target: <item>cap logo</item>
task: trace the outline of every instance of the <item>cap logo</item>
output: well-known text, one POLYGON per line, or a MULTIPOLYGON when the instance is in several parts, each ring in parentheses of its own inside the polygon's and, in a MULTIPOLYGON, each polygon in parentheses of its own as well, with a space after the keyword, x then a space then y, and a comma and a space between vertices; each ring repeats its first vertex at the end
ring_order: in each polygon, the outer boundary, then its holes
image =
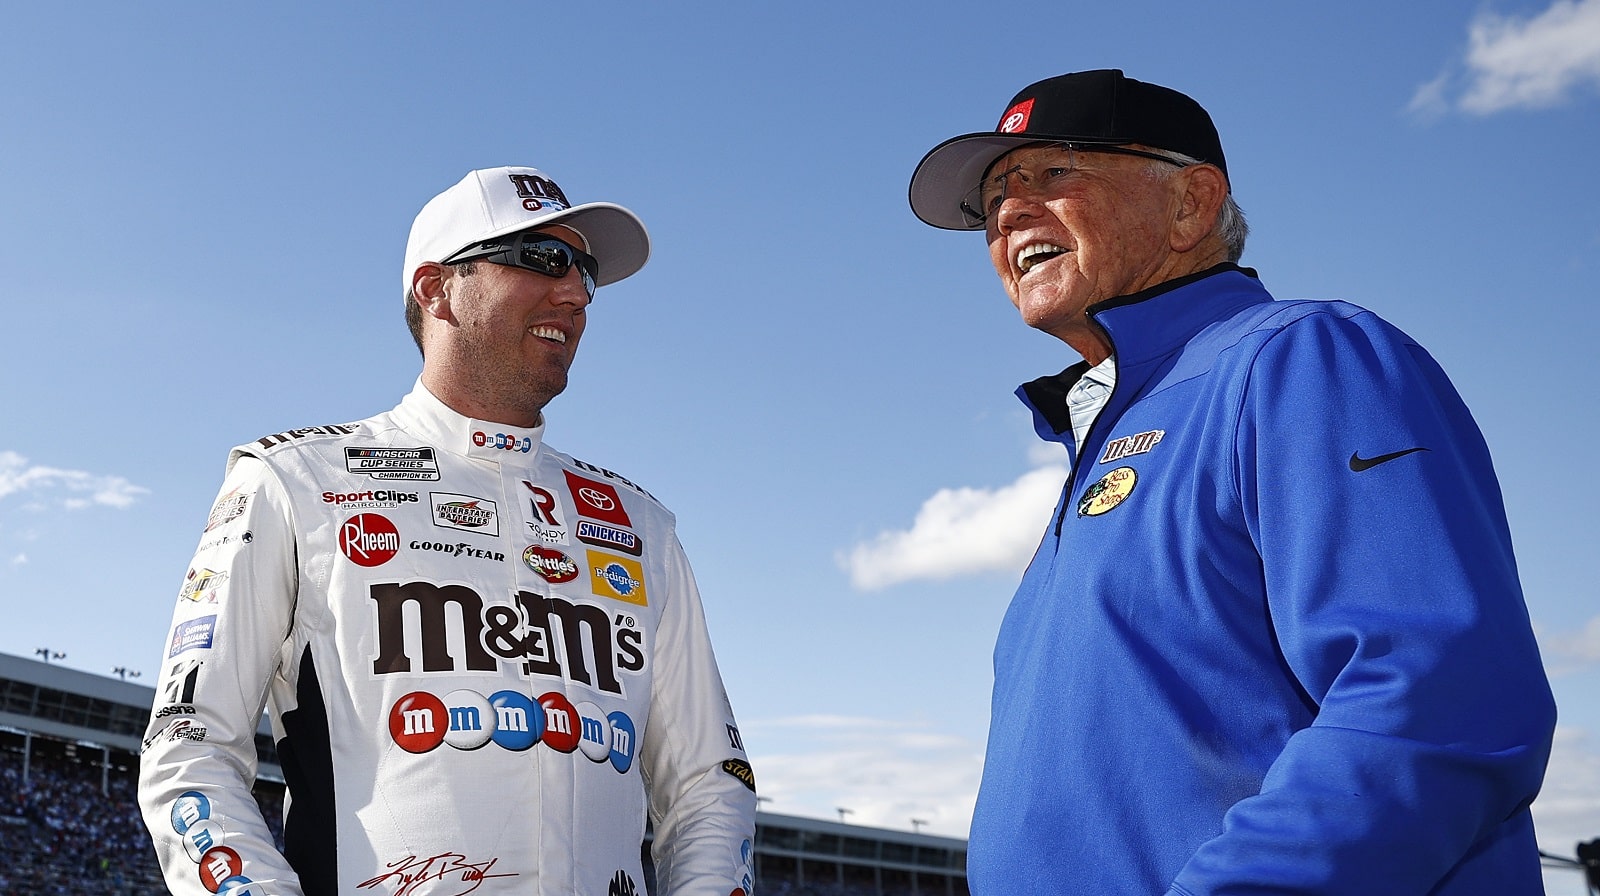
POLYGON ((1021 133, 1027 130, 1034 103, 1033 97, 1012 106, 1003 117, 996 130, 1001 133, 1021 133))
POLYGON ((543 177, 525 174, 510 174, 508 177, 523 200, 523 207, 529 211, 539 211, 546 208, 555 208, 564 209, 570 207, 570 203, 556 183, 543 177))

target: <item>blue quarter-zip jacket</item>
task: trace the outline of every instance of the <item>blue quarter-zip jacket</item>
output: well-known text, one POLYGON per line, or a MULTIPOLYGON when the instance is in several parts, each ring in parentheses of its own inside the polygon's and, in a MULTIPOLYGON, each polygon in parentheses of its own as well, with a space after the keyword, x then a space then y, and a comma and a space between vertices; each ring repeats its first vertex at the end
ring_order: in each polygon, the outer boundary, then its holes
POLYGON ((995 687, 987 759, 970 839, 969 878, 972 893, 1209 896, 1260 894, 1503 896, 1543 893, 1529 804, 1538 791, 1549 754, 1555 713, 1518 580, 1501 494, 1482 435, 1442 370, 1417 343, 1367 310, 1342 302, 1274 301, 1249 269, 1222 266, 1090 309, 1114 344, 1117 386, 1082 446, 1075 445, 1063 399, 1085 364, 1020 387, 1042 437, 1064 444, 1074 464, 1056 512, 1005 616, 995 655, 995 687))

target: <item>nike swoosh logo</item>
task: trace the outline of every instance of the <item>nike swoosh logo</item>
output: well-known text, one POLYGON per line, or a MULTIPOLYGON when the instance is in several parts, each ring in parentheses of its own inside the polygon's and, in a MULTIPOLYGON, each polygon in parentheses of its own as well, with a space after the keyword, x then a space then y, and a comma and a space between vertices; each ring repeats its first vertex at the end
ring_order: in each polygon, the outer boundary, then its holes
POLYGON ((1353 452, 1349 460, 1349 469, 1354 472, 1361 472, 1406 455, 1421 451, 1426 451, 1430 449, 1423 447, 1416 447, 1370 458, 1361 458, 1357 452, 1353 452))

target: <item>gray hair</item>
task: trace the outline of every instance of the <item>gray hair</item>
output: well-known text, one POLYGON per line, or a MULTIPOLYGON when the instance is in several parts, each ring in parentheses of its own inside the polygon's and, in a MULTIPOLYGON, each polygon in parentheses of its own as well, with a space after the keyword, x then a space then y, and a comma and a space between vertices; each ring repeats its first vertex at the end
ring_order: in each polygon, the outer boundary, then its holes
MULTIPOLYGON (((1229 262, 1237 263, 1241 259, 1249 232, 1248 223, 1242 210, 1234 199, 1230 187, 1212 230, 1225 242, 1229 262)), ((1154 151, 1186 166, 1203 163, 1199 159, 1172 151, 1156 149, 1154 151)), ((1151 162, 1152 167, 1163 163, 1151 162)))

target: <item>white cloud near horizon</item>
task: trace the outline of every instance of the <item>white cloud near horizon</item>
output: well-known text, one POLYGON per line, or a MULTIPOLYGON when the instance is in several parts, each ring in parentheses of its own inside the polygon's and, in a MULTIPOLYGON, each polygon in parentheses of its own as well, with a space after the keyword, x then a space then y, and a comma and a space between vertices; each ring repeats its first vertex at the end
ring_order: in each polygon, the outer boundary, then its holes
MULTIPOLYGON (((1532 806, 1538 842, 1542 850, 1556 856, 1575 858, 1576 844, 1600 838, 1600 751, 1589 732, 1579 728, 1558 725, 1548 768, 1541 791, 1532 806)), ((1547 893, 1578 892, 1583 883, 1582 872, 1546 866, 1544 875, 1547 893)))
POLYGON ((967 837, 982 767, 983 742, 932 731, 919 723, 877 718, 819 715, 742 723, 764 811, 794 816, 840 820, 838 808, 851 810, 843 819, 846 823, 963 838, 967 837), (767 753, 757 750, 758 742, 769 739, 805 744, 801 750, 767 753))
POLYGON ((874 590, 909 581, 946 579, 981 573, 1006 572, 1020 575, 1036 547, 1068 473, 1064 464, 1053 464, 1029 471, 1012 483, 995 489, 967 488, 942 488, 922 504, 909 529, 884 531, 837 558, 857 589, 874 590))
POLYGON ((1600 0, 1556 0, 1550 7, 1528 19, 1499 15, 1487 10, 1480 11, 1469 24, 1464 77, 1457 79, 1452 68, 1416 90, 1410 104, 1411 111, 1437 114, 1452 107, 1474 115, 1485 116, 1512 109, 1546 108, 1567 101, 1575 90, 1600 88, 1600 0))
POLYGON ((71 510, 97 505, 126 508, 150 491, 120 476, 102 475, 30 464, 27 458, 13 451, 0 451, 0 501, 14 494, 27 494, 36 499, 54 492, 66 492, 56 499, 60 507, 71 510))
POLYGON ((1064 459, 1066 455, 1066 449, 1059 443, 1047 441, 1040 439, 1030 439, 1028 443, 1027 455, 1030 465, 1034 467, 1059 466, 1065 469, 1064 459))
POLYGON ((1600 615, 1592 617, 1581 629, 1574 632, 1557 634, 1548 632, 1544 626, 1535 625, 1535 629, 1548 673, 1552 678, 1564 676, 1600 663, 1600 615))
MULTIPOLYGON (((819 715, 784 719, 751 721, 740 725, 749 744, 764 812, 839 821, 838 808, 852 810, 843 820, 850 823, 897 830, 912 830, 911 818, 924 822, 922 832, 960 838, 967 837, 982 770, 983 742, 974 739, 932 732, 917 723, 876 718, 819 715), (804 750, 761 752, 756 743, 770 739, 806 743, 804 750)), ((1544 787, 1532 807, 1541 847, 1554 855, 1573 857, 1576 843, 1600 838, 1600 747, 1587 729, 1561 725, 1557 730, 1544 787)), ((1547 880, 1562 887, 1582 882, 1560 870, 1546 873, 1547 880)))

